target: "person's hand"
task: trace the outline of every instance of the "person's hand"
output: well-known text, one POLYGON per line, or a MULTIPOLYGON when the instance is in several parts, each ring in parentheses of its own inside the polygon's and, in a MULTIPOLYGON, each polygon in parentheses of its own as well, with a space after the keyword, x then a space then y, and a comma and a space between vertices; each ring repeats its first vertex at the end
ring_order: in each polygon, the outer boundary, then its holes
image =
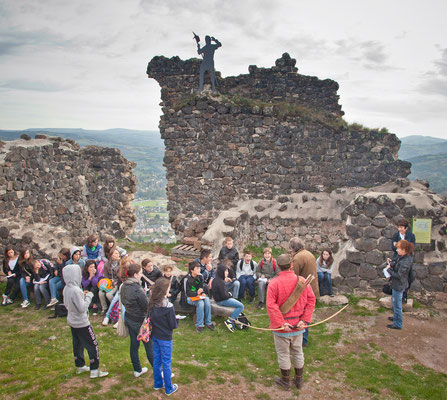
POLYGON ((84 290, 83 292, 85 296, 89 291, 88 290, 84 290))
POLYGON ((281 326, 285 329, 282 330, 285 332, 290 332, 292 330, 292 326, 288 323, 286 322, 281 326))
POLYGON ((203 293, 203 289, 201 287, 199 290, 198 288, 197 294, 200 295, 203 293))
POLYGON ((58 257, 56 261, 58 264, 62 264, 62 260, 58 257))
POLYGON ((306 328, 307 327, 307 323, 304 321, 300 320, 298 324, 297 325, 297 329, 302 330, 306 328))
POLYGON ((231 282, 232 281, 231 278, 227 277, 226 279, 225 277, 225 282, 231 282))
POLYGON ((55 277, 56 276, 58 276, 58 272, 56 269, 54 272, 55 277))
POLYGON ((207 270, 210 271, 212 270, 212 268, 211 264, 207 264, 206 267, 207 270))
POLYGON ((7 275, 9 276, 12 275, 11 271, 8 271, 7 275))
POLYGON ((28 277, 25 277, 25 280, 28 284, 30 281, 30 277, 26 276, 28 277))

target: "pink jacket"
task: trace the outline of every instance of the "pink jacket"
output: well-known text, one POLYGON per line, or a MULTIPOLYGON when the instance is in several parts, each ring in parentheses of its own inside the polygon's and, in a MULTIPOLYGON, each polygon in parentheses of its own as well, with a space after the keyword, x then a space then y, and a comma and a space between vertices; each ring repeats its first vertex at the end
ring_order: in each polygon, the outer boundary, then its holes
MULTIPOLYGON (((287 300, 297 284, 298 277, 292 270, 280 271, 278 276, 271 281, 268 286, 266 304, 268 313, 270 320, 270 328, 279 328, 286 322, 293 326, 297 324, 301 320, 311 323, 316 300, 311 285, 307 286, 297 302, 287 314, 283 316, 280 310, 280 306, 287 300)), ((299 277, 304 283, 305 279, 303 277, 299 277)), ((292 331, 298 331, 296 329, 292 331)))

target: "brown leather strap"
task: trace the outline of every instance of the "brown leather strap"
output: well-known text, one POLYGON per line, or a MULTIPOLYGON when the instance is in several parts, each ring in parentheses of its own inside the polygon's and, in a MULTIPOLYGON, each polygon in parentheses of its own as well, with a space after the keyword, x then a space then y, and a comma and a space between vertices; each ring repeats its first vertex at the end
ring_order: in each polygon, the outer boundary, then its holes
POLYGON ((280 306, 280 310, 283 315, 287 314, 297 302, 307 285, 306 282, 302 282, 298 276, 297 286, 296 284, 296 286, 287 300, 280 306))

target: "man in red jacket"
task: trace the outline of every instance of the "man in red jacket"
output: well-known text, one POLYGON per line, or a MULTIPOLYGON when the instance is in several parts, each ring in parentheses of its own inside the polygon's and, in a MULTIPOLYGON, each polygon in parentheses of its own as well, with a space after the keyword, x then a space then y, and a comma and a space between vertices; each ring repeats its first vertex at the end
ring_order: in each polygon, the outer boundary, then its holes
POLYGON ((303 381, 304 354, 302 348, 303 332, 307 325, 311 322, 316 300, 314 294, 310 285, 306 286, 299 297, 290 309, 283 315, 280 308, 291 296, 299 281, 304 283, 304 278, 296 276, 292 267, 291 258, 289 254, 283 254, 277 258, 277 264, 280 269, 279 275, 271 281, 268 287, 266 304, 270 322, 270 329, 284 328, 282 330, 274 331, 274 340, 279 366, 281 373, 281 378, 275 377, 275 382, 284 389, 290 390, 290 380, 291 364, 295 369, 294 385, 299 389, 302 387, 303 381))

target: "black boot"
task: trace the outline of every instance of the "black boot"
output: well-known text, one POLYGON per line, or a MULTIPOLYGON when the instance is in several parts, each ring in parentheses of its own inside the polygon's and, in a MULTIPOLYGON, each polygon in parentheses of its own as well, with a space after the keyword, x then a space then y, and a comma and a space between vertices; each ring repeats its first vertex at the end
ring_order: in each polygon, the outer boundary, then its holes
POLYGON ((295 368, 295 373, 294 382, 295 386, 299 389, 301 389, 303 385, 303 368, 295 368))
POLYGON ((287 370, 280 369, 281 373, 281 377, 275 377, 274 380, 277 385, 286 390, 290 390, 290 370, 291 369, 287 370))

